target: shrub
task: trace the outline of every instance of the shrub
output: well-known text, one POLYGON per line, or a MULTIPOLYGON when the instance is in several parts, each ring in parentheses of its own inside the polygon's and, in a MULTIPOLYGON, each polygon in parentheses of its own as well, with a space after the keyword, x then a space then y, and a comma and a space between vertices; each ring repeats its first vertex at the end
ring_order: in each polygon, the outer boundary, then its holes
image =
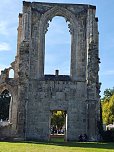
POLYGON ((103 139, 103 141, 109 142, 113 142, 114 140, 114 130, 106 130, 108 131, 103 131, 102 137, 103 139))

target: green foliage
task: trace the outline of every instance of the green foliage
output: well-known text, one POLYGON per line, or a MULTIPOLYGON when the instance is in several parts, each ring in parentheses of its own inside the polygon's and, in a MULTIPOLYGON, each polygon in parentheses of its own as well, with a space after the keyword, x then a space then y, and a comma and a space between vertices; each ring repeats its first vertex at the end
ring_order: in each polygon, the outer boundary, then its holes
POLYGON ((106 89, 104 92, 104 96, 101 100, 102 108, 102 113, 103 123, 108 124, 112 124, 114 121, 114 88, 112 89, 106 89))
POLYGON ((110 115, 109 116, 110 122, 113 123, 114 121, 114 95, 112 95, 109 102, 110 115))
POLYGON ((102 103, 102 111, 103 123, 108 124, 109 124, 109 112, 110 114, 109 106, 109 102, 110 101, 106 100, 102 103))
POLYGON ((0 96, 0 119, 5 120, 9 118, 9 108, 11 97, 11 95, 10 95, 8 90, 4 90, 0 96))
POLYGON ((107 99, 108 101, 113 94, 114 96, 114 86, 112 89, 108 88, 109 89, 105 89, 104 93, 104 97, 100 100, 103 101, 107 99))
POLYGON ((51 121, 51 125, 55 126, 56 128, 56 125, 58 129, 62 128, 64 124, 65 118, 65 112, 63 111, 53 111, 51 121))

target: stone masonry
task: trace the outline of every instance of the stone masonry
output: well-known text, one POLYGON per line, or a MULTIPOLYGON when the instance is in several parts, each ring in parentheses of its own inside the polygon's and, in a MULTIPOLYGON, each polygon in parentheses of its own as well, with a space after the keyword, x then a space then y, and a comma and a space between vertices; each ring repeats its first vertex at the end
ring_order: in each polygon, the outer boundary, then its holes
POLYGON ((1 71, 0 82, 0 92, 2 93, 5 89, 9 90, 12 96, 12 100, 10 104, 9 117, 11 127, 10 137, 15 138, 21 138, 27 140, 49 140, 50 136, 50 118, 52 110, 64 110, 67 114, 67 121, 66 140, 70 141, 73 140, 78 140, 78 135, 86 133, 90 140, 98 140, 99 134, 97 125, 100 120, 100 98, 99 94, 100 90, 100 86, 98 73, 99 69, 99 59, 98 18, 95 17, 96 7, 91 5, 79 4, 69 4, 51 3, 31 2, 27 2, 23 1, 23 12, 19 16, 18 36, 17 45, 17 54, 14 61, 8 69, 1 71), (69 23, 69 31, 71 35, 71 58, 70 75, 59 75, 58 71, 56 71, 55 75, 44 75, 45 43, 45 35, 48 29, 49 23, 54 16, 61 16, 65 18, 69 23), (14 69, 14 78, 9 78, 9 73, 10 69, 14 69))

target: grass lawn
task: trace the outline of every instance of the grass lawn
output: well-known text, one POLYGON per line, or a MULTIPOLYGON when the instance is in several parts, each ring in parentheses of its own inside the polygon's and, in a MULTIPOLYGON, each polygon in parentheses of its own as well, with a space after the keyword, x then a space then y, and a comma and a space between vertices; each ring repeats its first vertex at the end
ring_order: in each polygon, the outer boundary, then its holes
POLYGON ((27 142, 29 143, 21 142, 23 143, 17 142, 0 142, 0 152, 114 152, 114 143, 108 143, 86 142, 66 142, 60 141, 56 140, 58 141, 42 142, 27 142))

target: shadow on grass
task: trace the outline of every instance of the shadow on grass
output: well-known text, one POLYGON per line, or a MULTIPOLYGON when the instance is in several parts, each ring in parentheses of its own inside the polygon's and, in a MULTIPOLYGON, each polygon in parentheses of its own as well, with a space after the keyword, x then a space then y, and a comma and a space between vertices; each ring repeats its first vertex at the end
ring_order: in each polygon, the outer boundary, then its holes
POLYGON ((37 144, 52 145, 60 146, 73 147, 88 148, 93 148, 108 149, 113 149, 114 151, 114 143, 108 143, 94 142, 53 142, 49 141, 51 142, 27 142, 30 143, 37 144))
POLYGON ((64 142, 64 140, 60 139, 53 139, 48 142, 44 142, 34 141, 28 141, 14 142, 10 142, 13 143, 25 143, 30 144, 28 143, 33 144, 38 144, 49 145, 62 146, 65 147, 63 146, 69 147, 73 147, 88 148, 92 148, 107 149, 113 149, 114 151, 114 142, 104 143, 106 142, 64 142))

